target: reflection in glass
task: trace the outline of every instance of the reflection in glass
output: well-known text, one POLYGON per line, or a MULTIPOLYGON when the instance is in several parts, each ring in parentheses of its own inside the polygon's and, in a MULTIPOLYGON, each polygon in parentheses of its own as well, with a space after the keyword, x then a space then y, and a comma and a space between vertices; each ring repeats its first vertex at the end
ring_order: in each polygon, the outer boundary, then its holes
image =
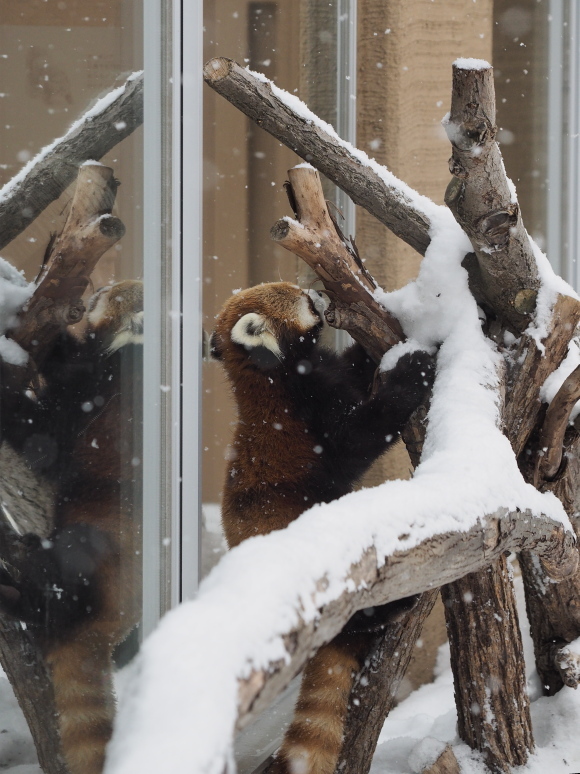
MULTIPOLYGON (((33 733, 41 757, 51 746, 51 700, 56 708, 62 751, 71 774, 100 774, 114 714, 113 663, 124 665, 136 649, 135 629, 141 617, 142 381, 143 334, 141 132, 136 130, 99 160, 88 157, 88 165, 72 169, 74 182, 1 251, 6 262, 0 263, 1 331, 9 336, 0 338, 1 373, 0 410, 2 480, 0 484, 0 630, 30 642, 43 659, 51 684, 42 706, 26 706, 27 720, 41 719, 33 733), (15 310, 34 292, 27 309, 19 319, 5 313, 12 303, 15 310)), ((126 0, 62 3, 0 1, 0 78, 3 122, 0 128, 0 184, 5 185, 43 148, 64 134, 98 99, 126 81, 128 76, 142 67, 142 4, 126 0)), ((6 658, 15 691, 19 698, 35 696, 14 650, 6 658)), ((49 171, 41 185, 55 186, 57 165, 72 165, 66 150, 48 155, 49 171)), ((106 129, 113 133, 126 128, 120 124, 106 129)))

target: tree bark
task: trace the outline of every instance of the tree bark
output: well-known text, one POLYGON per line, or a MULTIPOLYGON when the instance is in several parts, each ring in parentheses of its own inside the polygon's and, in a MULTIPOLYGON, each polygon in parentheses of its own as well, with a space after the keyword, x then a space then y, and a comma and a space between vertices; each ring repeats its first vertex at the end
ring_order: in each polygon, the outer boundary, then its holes
POLYGON ((459 580, 442 588, 441 592, 445 607, 447 628, 451 649, 451 662, 454 674, 459 736, 471 747, 482 752, 490 769, 494 772, 510 773, 511 767, 525 764, 534 746, 526 685, 525 668, 516 605, 506 559, 503 555, 496 563, 482 571, 470 574, 459 580))
POLYGON ((63 138, 56 141, 38 160, 21 180, 18 175, 0 191, 0 250, 20 234, 53 201, 77 178, 79 166, 88 160, 98 160, 143 123, 143 73, 134 75, 121 87, 113 100, 104 104, 100 112, 94 113, 94 108, 88 111, 63 138))
POLYGON ((57 718, 54 706, 54 695, 51 679, 37 643, 32 634, 23 629, 20 622, 9 621, 0 616, 0 662, 11 684, 27 722, 33 738, 40 765, 44 774, 67 774, 68 770, 61 753, 57 718))
POLYGON ((535 308, 540 282, 530 240, 524 227, 513 187, 507 179, 500 151, 495 138, 497 131, 495 123, 495 97, 492 66, 470 70, 454 62, 451 112, 444 125, 453 150, 449 166, 454 178, 448 187, 445 199, 452 212, 471 240, 477 257, 478 283, 490 308, 516 331, 522 331, 528 326, 531 314, 535 308))
POLYGON ((123 223, 111 214, 118 183, 115 179, 113 170, 100 164, 83 164, 78 172, 77 184, 66 223, 62 232, 54 244, 35 291, 19 318, 19 325, 7 334, 30 354, 36 366, 41 366, 56 337, 66 326, 79 322, 82 318, 85 310, 81 298, 89 282, 89 277, 100 257, 122 237, 125 231, 123 223))
POLYGON ((330 216, 326 203, 319 174, 315 169, 302 166, 288 170, 290 197, 296 206, 298 222, 287 218, 279 220, 272 228, 271 237, 288 250, 303 259, 316 273, 322 281, 331 301, 325 316, 331 326, 347 330, 377 363, 388 349, 405 338, 399 321, 378 303, 372 295, 377 286, 352 246, 348 247, 345 239, 330 216))
POLYGON ((223 96, 242 112, 305 160, 313 165, 349 195, 355 203, 362 206, 420 253, 424 254, 429 243, 430 220, 396 184, 403 185, 393 177, 393 185, 388 180, 389 173, 379 165, 371 166, 366 154, 341 141, 331 130, 298 115, 283 99, 283 92, 273 92, 271 84, 229 59, 219 57, 208 61, 204 68, 204 79, 209 86, 223 96), (385 179, 380 175, 381 170, 385 173, 385 179))
POLYGON ((284 636, 289 658, 252 671, 249 677, 239 680, 239 706, 237 724, 238 730, 267 708, 269 704, 300 670, 314 650, 332 639, 344 626, 355 611, 412 596, 462 578, 467 574, 489 566, 507 551, 532 550, 561 576, 553 580, 560 580, 573 574, 578 566, 578 554, 575 544, 575 537, 560 524, 545 517, 536 517, 528 512, 509 513, 502 511, 486 516, 481 523, 466 532, 435 535, 414 548, 397 552, 385 559, 378 557, 374 548, 367 550, 359 562, 353 565, 345 583, 345 590, 323 607, 318 621, 296 626, 284 636))
POLYGON ((343 743, 336 774, 362 774, 369 771, 379 736, 387 716, 394 705, 400 684, 405 674, 416 643, 421 634, 423 626, 436 601, 439 591, 432 590, 422 593, 413 608, 399 621, 388 626, 386 633, 378 637, 373 648, 367 656, 364 667, 357 676, 351 693, 343 743))

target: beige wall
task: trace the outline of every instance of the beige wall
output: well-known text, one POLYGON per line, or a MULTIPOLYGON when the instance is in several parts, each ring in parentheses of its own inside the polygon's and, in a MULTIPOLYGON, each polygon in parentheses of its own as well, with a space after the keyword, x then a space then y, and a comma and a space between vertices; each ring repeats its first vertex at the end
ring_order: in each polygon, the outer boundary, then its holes
MULTIPOLYGON (((401 0, 386 2, 382 0, 363 0, 359 5, 357 108, 358 112, 357 145, 416 190, 441 204, 450 176, 448 165, 450 147, 440 121, 449 109, 451 89, 451 64, 458 57, 492 58, 492 0, 444 0, 401 0)), ((417 274, 422 257, 359 207, 357 211, 357 243, 373 274, 385 289, 391 290, 402 286, 417 274)), ((375 485, 386 478, 407 478, 412 466, 401 444, 373 468, 366 483, 375 485)))
MULTIPOLYGON (((0 186, 12 178, 27 161, 55 139, 64 135, 73 121, 79 118, 99 97, 124 82, 126 74, 142 68, 141 9, 134 0, 77 0, 67 3, 0 0, 0 83, 2 118, 0 125, 0 186)), ((115 212, 125 223, 127 231, 123 239, 102 257, 93 275, 95 288, 112 280, 142 275, 142 132, 140 128, 102 159, 102 163, 112 167, 122 184, 118 191, 115 212)), ((50 233, 61 231, 71 196, 69 189, 36 219, 28 229, 2 251, 2 255, 24 271, 30 281, 36 276, 50 233)))

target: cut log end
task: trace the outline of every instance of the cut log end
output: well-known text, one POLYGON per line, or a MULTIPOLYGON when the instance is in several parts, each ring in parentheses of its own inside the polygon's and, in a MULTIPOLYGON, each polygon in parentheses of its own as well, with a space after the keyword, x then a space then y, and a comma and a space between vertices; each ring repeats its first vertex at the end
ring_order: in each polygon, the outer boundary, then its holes
POLYGON ((124 224, 119 218, 113 216, 101 218, 99 222, 99 228, 102 235, 112 240, 117 241, 123 237, 126 231, 126 228, 124 224))
POLYGON ((209 83, 215 83, 229 76, 235 63, 230 59, 223 57, 216 57, 208 61, 204 66, 203 70, 204 76, 204 80, 209 83))
POLYGON ((277 242, 281 242, 285 240, 288 236, 290 232, 290 222, 286 219, 281 219, 272 226, 270 230, 270 236, 273 241, 277 242))

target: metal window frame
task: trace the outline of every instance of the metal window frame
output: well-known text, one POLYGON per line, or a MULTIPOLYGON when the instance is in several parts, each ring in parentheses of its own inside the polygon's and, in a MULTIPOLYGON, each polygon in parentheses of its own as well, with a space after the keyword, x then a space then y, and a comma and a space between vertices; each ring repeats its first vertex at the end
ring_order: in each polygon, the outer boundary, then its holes
POLYGON ((202 2, 143 0, 145 76, 144 105, 144 270, 145 296, 143 458, 143 637, 151 632, 167 609, 196 595, 199 575, 200 469, 201 285, 202 107, 202 60, 203 6, 202 2))
POLYGON ((580 289, 580 267, 577 262, 580 251, 580 221, 577 216, 580 203, 580 9, 576 0, 550 0, 548 91, 548 144, 547 253, 554 269, 576 289, 580 289))

